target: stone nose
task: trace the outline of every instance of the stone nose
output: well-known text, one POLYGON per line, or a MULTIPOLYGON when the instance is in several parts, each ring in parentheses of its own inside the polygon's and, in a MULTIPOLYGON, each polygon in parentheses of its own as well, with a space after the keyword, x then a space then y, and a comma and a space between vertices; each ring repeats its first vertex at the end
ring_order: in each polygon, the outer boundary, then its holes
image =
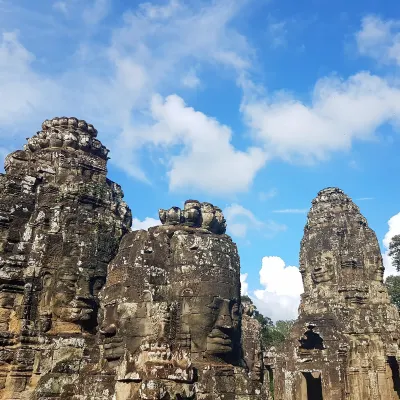
POLYGON ((228 301, 224 301, 222 305, 221 306, 219 314, 215 324, 215 327, 221 329, 232 329, 233 327, 233 323, 231 315, 228 301))
POLYGON ((82 279, 78 282, 78 287, 76 291, 76 298, 77 300, 90 301, 94 300, 94 298, 91 292, 89 282, 82 279))

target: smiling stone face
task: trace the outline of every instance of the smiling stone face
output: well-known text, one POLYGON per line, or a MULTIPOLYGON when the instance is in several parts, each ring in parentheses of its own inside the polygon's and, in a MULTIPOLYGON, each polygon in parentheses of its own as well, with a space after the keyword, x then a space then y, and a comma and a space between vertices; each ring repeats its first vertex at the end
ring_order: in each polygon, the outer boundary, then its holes
POLYGON ((334 262, 335 262, 332 252, 322 252, 319 256, 319 262, 316 262, 312 269, 311 274, 314 283, 317 284, 330 281, 334 278, 335 274, 335 269, 334 262))
POLYGON ((194 368, 199 361, 201 369, 209 360, 224 368, 240 364, 240 328, 241 320, 239 259, 236 246, 228 236, 222 233, 225 228, 225 220, 220 210, 212 205, 191 200, 186 202, 182 215, 177 207, 159 213, 163 225, 144 231, 136 231, 126 235, 122 242, 117 256, 109 266, 107 282, 100 295, 102 304, 101 333, 104 356, 107 361, 107 368, 115 372, 117 383, 114 389, 119 396, 121 388, 133 398, 165 395, 171 398, 193 396, 195 377, 194 368), (218 227, 221 233, 212 232, 218 227), (157 389, 153 394, 151 388, 157 389))
POLYGON ((79 273, 66 269, 62 269, 56 275, 56 280, 54 286, 53 311, 55 316, 66 322, 81 322, 88 321, 96 317, 98 306, 98 293, 104 285, 106 278, 106 271, 93 271, 89 270, 79 273))
POLYGON ((172 254, 175 266, 171 281, 172 291, 179 295, 183 304, 182 309, 182 320, 190 334, 192 358, 212 356, 232 357, 240 332, 240 285, 239 260, 236 247, 228 236, 187 232, 176 232, 171 241, 172 254))

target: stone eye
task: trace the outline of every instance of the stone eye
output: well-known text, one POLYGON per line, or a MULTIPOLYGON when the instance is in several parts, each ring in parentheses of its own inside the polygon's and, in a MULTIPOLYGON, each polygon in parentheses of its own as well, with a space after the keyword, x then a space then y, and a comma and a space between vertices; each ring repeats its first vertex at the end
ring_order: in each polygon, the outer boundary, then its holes
POLYGON ((220 299, 216 298, 215 297, 211 303, 207 305, 207 307, 213 310, 218 310, 219 308, 220 299))

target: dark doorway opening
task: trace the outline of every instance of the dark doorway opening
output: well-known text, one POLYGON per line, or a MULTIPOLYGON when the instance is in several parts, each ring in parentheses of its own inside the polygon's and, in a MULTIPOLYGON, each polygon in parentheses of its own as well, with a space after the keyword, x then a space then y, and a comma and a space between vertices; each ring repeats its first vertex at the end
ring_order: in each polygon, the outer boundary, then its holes
POLYGON ((392 375, 393 387, 394 391, 397 393, 399 400, 400 398, 400 375, 399 366, 396 357, 392 356, 388 356, 388 362, 391 369, 392 375))
POLYGON ((274 400, 274 377, 273 368, 272 370, 271 366, 267 366, 266 368, 268 372, 269 380, 269 388, 272 400, 273 398, 274 400))
POLYGON ((319 373, 303 372, 306 381, 307 399, 308 400, 323 400, 321 374, 319 373))

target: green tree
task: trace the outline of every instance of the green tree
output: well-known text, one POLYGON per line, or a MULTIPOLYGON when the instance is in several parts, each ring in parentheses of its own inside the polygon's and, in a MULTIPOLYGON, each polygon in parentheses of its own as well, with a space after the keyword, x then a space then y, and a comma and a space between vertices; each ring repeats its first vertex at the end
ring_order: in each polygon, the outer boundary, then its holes
POLYGON ((385 284, 387 288, 390 297, 393 304, 395 304, 400 311, 400 276, 395 276, 391 275, 386 278, 385 284))
POLYGON ((389 245, 389 253, 388 253, 392 258, 392 262, 395 267, 397 271, 400 271, 400 235, 396 235, 394 236, 393 236, 389 245))
POLYGON ((291 329, 294 323, 294 320, 278 320, 275 325, 276 329, 285 337, 285 339, 289 336, 291 329))
POLYGON ((283 342, 288 337, 289 333, 294 321, 288 321, 278 320, 275 325, 270 318, 265 316, 259 312, 253 302, 249 296, 242 296, 241 298, 242 302, 250 302, 254 307, 254 312, 253 316, 260 322, 261 326, 261 336, 263 347, 267 349, 273 346, 276 346, 283 342))

